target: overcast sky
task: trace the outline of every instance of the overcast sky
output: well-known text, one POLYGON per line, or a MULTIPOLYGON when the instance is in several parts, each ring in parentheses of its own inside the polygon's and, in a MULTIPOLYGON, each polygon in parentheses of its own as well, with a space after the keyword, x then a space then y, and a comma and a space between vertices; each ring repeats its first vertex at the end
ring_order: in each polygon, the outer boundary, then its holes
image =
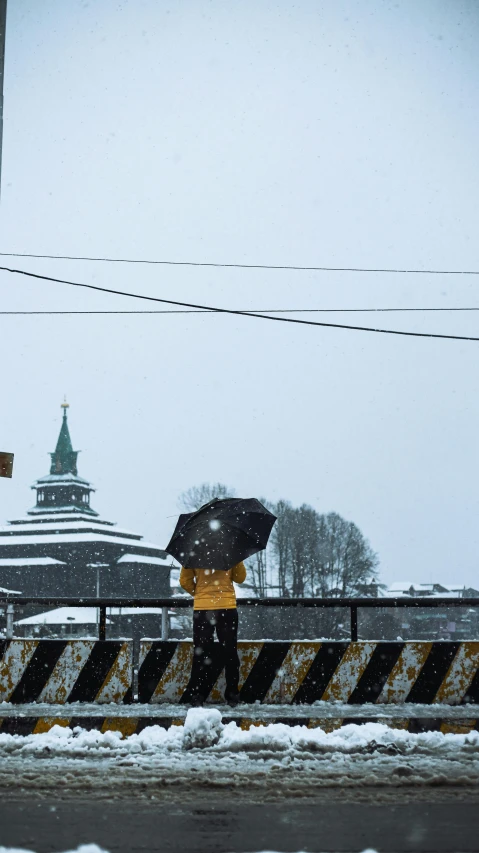
MULTIPOLYGON (((475 0, 336 0, 309 2, 110 0, 10 0, 8 10, 0 245, 1 251, 259 264, 462 269, 479 269, 478 215, 479 195, 479 8, 475 0)), ((80 450, 79 471, 99 489, 92 505, 105 516, 164 546, 173 527, 179 493, 193 484, 220 480, 237 488, 238 494, 311 503, 319 512, 336 511, 358 524, 379 555, 383 580, 479 584, 478 463, 479 407, 479 343, 402 337, 214 315, 0 316, 1 402, 0 449, 15 451, 14 481, 0 480, 0 521, 21 516, 32 504, 31 482, 47 472, 61 422, 60 403, 67 394, 73 445, 80 450)), ((159 297, 243 309, 479 306, 479 277, 332 273, 147 266, 4 258, 8 266, 159 297)), ((1 273, 1 310, 142 310, 152 304, 1 273)), ((479 336, 479 313, 313 314, 314 319, 407 330, 479 336)))

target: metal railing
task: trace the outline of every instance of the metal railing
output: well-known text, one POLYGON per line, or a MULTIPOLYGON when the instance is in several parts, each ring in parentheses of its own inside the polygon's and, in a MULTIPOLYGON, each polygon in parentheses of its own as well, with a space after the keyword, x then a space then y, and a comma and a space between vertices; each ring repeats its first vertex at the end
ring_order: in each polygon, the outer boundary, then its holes
MULTIPOLYGON (((348 608, 350 612, 350 641, 358 641, 358 609, 407 608, 411 609, 430 608, 435 609, 447 607, 479 607, 479 598, 453 598, 436 596, 429 598, 425 597, 411 598, 280 598, 239 598, 236 603, 240 607, 272 607, 328 609, 333 608, 348 608)), ((13 632, 15 607, 30 604, 59 607, 67 606, 84 607, 94 607, 99 609, 98 634, 100 640, 106 640, 107 609, 129 607, 157 607, 162 609, 162 639, 168 639, 168 609, 189 608, 193 607, 193 599, 181 596, 155 599, 151 598, 97 597, 23 597, 0 595, 0 605, 7 605, 7 639, 12 639, 13 632)))

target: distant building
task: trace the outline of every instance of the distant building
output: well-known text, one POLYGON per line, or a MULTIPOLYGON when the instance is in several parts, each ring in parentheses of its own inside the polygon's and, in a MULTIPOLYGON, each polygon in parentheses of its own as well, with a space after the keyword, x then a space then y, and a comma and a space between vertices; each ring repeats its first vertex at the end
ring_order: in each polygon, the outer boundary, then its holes
POLYGON ((398 635, 404 640, 476 640, 479 633, 479 607, 464 607, 451 602, 465 598, 477 598, 479 603, 479 590, 459 584, 423 583, 406 581, 394 583, 381 591, 381 598, 404 598, 417 600, 417 606, 392 610, 388 617, 389 622, 395 621, 398 635), (420 599, 435 598, 450 599, 451 605, 446 604, 433 608, 420 606, 420 599))
MULTIPOLYGON (((98 638, 98 609, 94 607, 61 607, 20 619, 15 622, 16 636, 37 636, 41 637, 58 636, 75 636, 89 634, 93 637, 98 638)), ((113 623, 108 617, 105 622, 109 626, 113 623)))
POLYGON ((436 596, 446 598, 479 598, 479 590, 459 584, 448 585, 437 583, 414 583, 409 581, 407 582, 397 582, 392 584, 389 588, 385 588, 382 593, 383 597, 388 597, 392 598, 406 596, 417 598, 418 597, 431 597, 436 596))
POLYGON ((96 596, 167 597, 170 593, 169 576, 172 559, 157 545, 144 541, 141 535, 117 527, 114 523, 101 519, 91 505, 91 494, 95 491, 90 482, 78 475, 77 464, 78 451, 73 451, 67 418, 68 404, 64 403, 62 424, 55 451, 51 454, 51 465, 49 474, 37 480, 32 487, 36 493, 36 505, 22 518, 8 522, 7 526, 0 528, 0 586, 21 591, 24 596, 96 596))

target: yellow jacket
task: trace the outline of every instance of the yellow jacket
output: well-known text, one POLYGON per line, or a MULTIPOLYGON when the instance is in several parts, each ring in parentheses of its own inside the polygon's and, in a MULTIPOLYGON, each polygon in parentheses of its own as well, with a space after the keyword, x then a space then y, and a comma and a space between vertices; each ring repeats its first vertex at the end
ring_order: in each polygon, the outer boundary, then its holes
POLYGON ((243 583, 246 577, 246 566, 241 562, 228 571, 208 569, 190 569, 182 567, 179 580, 181 587, 194 597, 194 610, 232 609, 236 608, 236 597, 233 582, 239 584, 243 583))

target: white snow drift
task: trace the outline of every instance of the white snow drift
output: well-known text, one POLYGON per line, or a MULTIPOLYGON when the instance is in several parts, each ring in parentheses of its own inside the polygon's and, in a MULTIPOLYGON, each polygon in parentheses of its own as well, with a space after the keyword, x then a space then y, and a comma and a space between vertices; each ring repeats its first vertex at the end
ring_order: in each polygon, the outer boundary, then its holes
POLYGON ((468 785, 477 785, 479 781, 479 732, 473 731, 468 734, 444 734, 437 732, 414 734, 373 722, 360 725, 349 725, 330 733, 300 725, 292 727, 281 723, 253 727, 244 731, 233 722, 224 725, 218 709, 190 709, 184 724, 165 729, 158 725, 145 728, 141 733, 124 737, 117 731, 101 732, 55 726, 47 733, 27 736, 0 734, 0 790, 24 785, 38 789, 62 784, 73 790, 97 788, 103 792, 130 785, 150 796, 159 787, 182 785, 222 788, 246 784, 249 790, 261 787, 265 792, 305 787, 311 794, 314 788, 331 786, 468 785))

